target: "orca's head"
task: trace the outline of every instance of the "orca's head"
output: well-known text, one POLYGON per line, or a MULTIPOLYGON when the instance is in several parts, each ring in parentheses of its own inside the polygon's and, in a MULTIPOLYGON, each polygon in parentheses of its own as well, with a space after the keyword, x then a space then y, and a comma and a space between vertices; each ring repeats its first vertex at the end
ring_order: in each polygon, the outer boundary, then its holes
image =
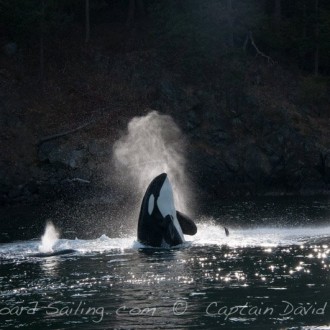
POLYGON ((148 199, 147 202, 149 215, 152 215, 157 209, 161 214, 164 219, 168 215, 172 215, 173 210, 175 210, 174 204, 173 193, 172 188, 166 173, 162 173, 152 180, 148 187, 146 195, 148 199))
POLYGON ((154 194, 154 195, 158 196, 161 189, 164 183, 167 178, 167 174, 165 173, 163 173, 159 175, 152 180, 148 187, 147 192, 154 194))

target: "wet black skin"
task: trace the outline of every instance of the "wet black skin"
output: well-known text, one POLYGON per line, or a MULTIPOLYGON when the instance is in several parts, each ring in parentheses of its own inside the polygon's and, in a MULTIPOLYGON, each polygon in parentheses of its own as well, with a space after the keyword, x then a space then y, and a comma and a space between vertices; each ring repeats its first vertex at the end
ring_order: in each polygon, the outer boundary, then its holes
POLYGON ((51 257, 63 255, 67 254, 71 254, 77 252, 76 250, 70 249, 63 249, 65 250, 61 250, 52 252, 47 252, 45 253, 41 252, 29 255, 31 257, 42 257, 40 258, 47 257, 51 257))

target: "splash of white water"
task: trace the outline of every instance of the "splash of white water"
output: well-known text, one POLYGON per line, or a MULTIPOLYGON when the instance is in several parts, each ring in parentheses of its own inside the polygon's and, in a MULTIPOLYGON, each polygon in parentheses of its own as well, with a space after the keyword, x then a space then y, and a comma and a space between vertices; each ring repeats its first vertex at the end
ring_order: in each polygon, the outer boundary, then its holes
POLYGON ((50 221, 48 222, 47 222, 44 234, 41 239, 41 245, 38 246, 40 252, 45 253, 53 252, 53 247, 59 238, 59 233, 51 221, 50 221))
POLYGON ((227 238, 223 227, 215 223, 212 219, 207 221, 200 222, 202 223, 197 223, 198 231, 192 240, 195 245, 207 246, 211 244, 218 245, 226 245, 230 247, 270 247, 294 245, 324 241, 329 243, 330 235, 330 226, 298 227, 293 228, 283 227, 268 227, 246 228, 237 228, 233 229, 229 227, 230 234, 227 238))
POLYGON ((133 118, 129 123, 127 133, 123 136, 114 144, 113 153, 113 158, 116 170, 117 176, 121 178, 120 186, 129 186, 129 189, 137 193, 142 197, 149 183, 159 174, 166 172, 173 187, 175 204, 177 209, 183 212, 191 213, 192 190, 185 169, 185 142, 182 133, 171 117, 167 115, 162 115, 154 110, 145 116, 133 118), (187 206, 188 201, 190 205, 189 210, 187 206))
MULTIPOLYGON (((231 248, 262 247, 266 248, 281 247, 296 245, 300 246, 305 245, 307 246, 320 244, 325 247, 327 252, 330 243, 330 226, 324 226, 285 228, 274 228, 268 227, 249 229, 230 229, 230 235, 226 237, 223 227, 215 223, 211 220, 208 221, 204 219, 203 222, 197 223, 198 229, 196 236, 186 236, 188 243, 187 247, 207 247, 213 245, 221 246, 225 245, 231 248)), ((132 253, 131 249, 136 250, 144 247, 140 243, 136 242, 136 235, 123 238, 112 238, 102 235, 100 238, 92 240, 83 240, 77 239, 73 240, 59 239, 56 244, 59 250, 66 249, 73 249, 82 254, 99 252, 103 253, 128 254, 132 253)), ((19 258, 35 251, 36 245, 36 241, 20 241, 6 244, 0 244, 0 258, 8 259, 13 258, 19 258)), ((329 252, 326 253, 329 258, 329 252)))

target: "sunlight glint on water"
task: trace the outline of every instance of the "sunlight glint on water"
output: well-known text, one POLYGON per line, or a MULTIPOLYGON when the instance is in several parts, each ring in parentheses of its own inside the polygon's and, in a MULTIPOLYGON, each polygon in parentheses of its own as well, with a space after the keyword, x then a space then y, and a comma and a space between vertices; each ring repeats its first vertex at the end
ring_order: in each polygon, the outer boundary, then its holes
POLYGON ((285 228, 260 227, 251 229, 229 228, 230 236, 226 238, 224 228, 211 219, 199 219, 197 236, 185 238, 190 240, 183 248, 165 249, 144 249, 136 240, 136 236, 119 233, 115 239, 104 235, 92 240, 80 240, 58 239, 53 246, 54 251, 73 249, 77 252, 67 255, 47 258, 31 257, 39 250, 40 240, 23 241, 0 245, 0 282, 3 297, 0 307, 6 315, 3 323, 0 314, 0 327, 5 329, 31 327, 42 329, 50 327, 65 329, 152 329, 156 328, 167 329, 191 329, 193 324, 195 329, 242 328, 248 329, 272 327, 288 329, 298 323, 312 329, 329 324, 330 314, 322 315, 291 315, 287 319, 279 315, 286 305, 283 301, 287 301, 294 306, 322 308, 328 299, 329 286, 330 226, 285 228), (241 316, 237 313, 230 318, 223 315, 207 316, 206 311, 209 304, 213 304, 210 312, 216 313, 219 308, 233 308, 246 305, 263 310, 266 305, 274 309, 274 316, 241 316), (34 315, 23 312, 21 316, 7 314, 12 308, 29 307, 37 301, 39 309, 34 315), (148 307, 155 308, 155 315, 129 315, 130 308, 135 312, 148 307), (177 302, 187 305, 186 313, 174 316, 173 307, 177 302), (104 308, 104 314, 84 315, 82 308, 104 308), (47 310, 53 312, 63 307, 68 314, 46 314, 47 310), (82 304, 79 313, 73 314, 82 304), (116 314, 119 307, 121 314, 116 314))
POLYGON ((330 226, 299 227, 292 228, 284 227, 260 227, 248 229, 230 229, 230 235, 226 238, 223 227, 205 222, 198 225, 198 231, 196 235, 193 239, 193 244, 206 245, 212 244, 219 245, 227 245, 231 247, 245 247, 249 246, 253 247, 260 246, 270 247, 279 245, 283 246, 292 244, 297 245, 310 241, 314 239, 316 240, 328 237, 330 236, 330 226))

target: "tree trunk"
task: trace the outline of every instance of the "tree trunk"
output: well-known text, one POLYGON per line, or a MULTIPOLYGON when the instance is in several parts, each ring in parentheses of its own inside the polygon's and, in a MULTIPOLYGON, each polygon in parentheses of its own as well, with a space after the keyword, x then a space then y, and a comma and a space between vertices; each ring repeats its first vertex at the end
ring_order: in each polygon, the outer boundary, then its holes
POLYGON ((314 61, 314 75, 317 76, 318 76, 319 72, 319 0, 315 0, 315 14, 316 18, 315 25, 315 42, 314 61))
POLYGON ((280 25, 281 21, 281 15, 282 17, 281 11, 282 13, 281 4, 281 0, 275 0, 274 13, 274 21, 277 27, 280 25))
POLYGON ((139 11, 139 15, 142 17, 146 16, 145 15, 145 10, 144 1, 142 0, 136 0, 137 2, 138 9, 139 11))
POLYGON ((135 12, 135 0, 129 0, 128 16, 127 19, 126 24, 127 28, 130 28, 134 20, 135 12))
POLYGON ((89 0, 85 0, 85 43, 88 43, 90 39, 90 7, 89 0))
POLYGON ((234 46, 234 39, 233 22, 233 13, 232 0, 227 0, 227 8, 228 26, 229 30, 228 35, 228 43, 231 48, 235 47, 234 46))
POLYGON ((40 25, 40 35, 39 54, 39 78, 42 86, 43 88, 44 78, 44 39, 45 19, 45 0, 41 0, 41 6, 40 25))
POLYGON ((303 2, 303 23, 302 38, 305 40, 307 37, 307 13, 306 4, 304 0, 303 2))
POLYGON ((127 29, 128 28, 131 28, 134 22, 136 17, 142 18, 146 16, 145 6, 144 4, 144 0, 129 0, 128 13, 126 24, 127 29))

